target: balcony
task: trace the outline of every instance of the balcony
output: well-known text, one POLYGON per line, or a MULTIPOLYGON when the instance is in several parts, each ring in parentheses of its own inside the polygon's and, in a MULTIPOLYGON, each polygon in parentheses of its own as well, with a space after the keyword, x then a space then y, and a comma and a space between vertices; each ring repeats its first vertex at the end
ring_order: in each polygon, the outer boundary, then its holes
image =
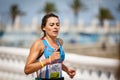
MULTIPOLYGON (((76 69, 76 74, 74 78, 72 79, 70 79, 66 73, 64 71, 63 73, 64 78, 65 76, 65 80, 116 80, 118 79, 119 70, 118 69, 120 64, 120 60, 116 59, 105 58, 85 56, 73 54, 71 53, 66 53, 66 58, 64 62, 66 65, 72 68, 76 69)), ((28 76, 24 74, 24 68, 26 59, 29 53, 29 49, 22 48, 8 47, 0 47, 0 80, 33 80, 35 76, 34 77, 34 73, 30 75, 28 75, 28 76)))

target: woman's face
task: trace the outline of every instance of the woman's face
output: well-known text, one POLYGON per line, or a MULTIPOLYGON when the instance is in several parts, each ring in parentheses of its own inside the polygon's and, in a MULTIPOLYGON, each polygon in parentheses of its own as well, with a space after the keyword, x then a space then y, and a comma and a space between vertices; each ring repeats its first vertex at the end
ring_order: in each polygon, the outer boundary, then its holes
POLYGON ((58 33, 59 33, 60 25, 58 18, 54 17, 51 17, 47 19, 47 21, 46 26, 42 29, 45 31, 46 35, 53 37, 57 37, 58 33))

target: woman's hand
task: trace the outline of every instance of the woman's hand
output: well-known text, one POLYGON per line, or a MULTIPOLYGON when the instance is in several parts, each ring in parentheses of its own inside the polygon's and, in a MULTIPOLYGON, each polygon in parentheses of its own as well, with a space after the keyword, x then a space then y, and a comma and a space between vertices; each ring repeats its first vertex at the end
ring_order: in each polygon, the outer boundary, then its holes
POLYGON ((76 72, 76 71, 72 69, 68 69, 67 75, 68 74, 70 78, 73 78, 75 76, 76 72))
POLYGON ((55 61, 60 59, 60 52, 56 50, 54 52, 49 58, 50 63, 54 62, 55 61))

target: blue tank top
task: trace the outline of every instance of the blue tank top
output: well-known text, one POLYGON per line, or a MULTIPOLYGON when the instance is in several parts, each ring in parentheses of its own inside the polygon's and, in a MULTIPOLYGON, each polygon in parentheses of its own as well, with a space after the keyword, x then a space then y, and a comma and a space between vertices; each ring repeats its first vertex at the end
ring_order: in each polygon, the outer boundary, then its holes
MULTIPOLYGON (((60 59, 56 61, 49 65, 47 65, 41 69, 36 72, 37 74, 37 78, 44 78, 48 79, 53 77, 60 78, 62 77, 62 62, 63 62, 65 58, 65 54, 63 50, 62 46, 59 41, 59 39, 56 39, 56 41, 59 47, 60 55, 60 59)), ((39 59, 38 57, 38 61, 42 60, 46 58, 46 59, 50 57, 48 56, 51 56, 55 50, 55 48, 51 47, 47 41, 43 38, 41 39, 44 45, 44 50, 43 54, 39 59)))
MULTIPOLYGON (((48 42, 44 39, 42 40, 44 45, 45 46, 44 51, 45 58, 49 58, 49 56, 51 56, 55 50, 55 48, 51 47, 48 42)), ((54 63, 57 62, 63 62, 65 58, 65 54, 63 50, 62 46, 59 41, 59 39, 56 39, 56 41, 59 47, 60 55, 60 59, 54 62, 54 63)))

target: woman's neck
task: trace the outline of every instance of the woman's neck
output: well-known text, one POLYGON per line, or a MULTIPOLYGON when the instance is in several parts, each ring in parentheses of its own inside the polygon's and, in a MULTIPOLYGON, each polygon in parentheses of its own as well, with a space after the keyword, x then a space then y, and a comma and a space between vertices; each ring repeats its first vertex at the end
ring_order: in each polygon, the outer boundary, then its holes
POLYGON ((56 43, 56 37, 54 37, 46 36, 45 38, 51 43, 56 43))
POLYGON ((60 48, 59 47, 56 41, 56 37, 54 37, 46 36, 45 38, 49 44, 51 46, 56 49, 60 48))

